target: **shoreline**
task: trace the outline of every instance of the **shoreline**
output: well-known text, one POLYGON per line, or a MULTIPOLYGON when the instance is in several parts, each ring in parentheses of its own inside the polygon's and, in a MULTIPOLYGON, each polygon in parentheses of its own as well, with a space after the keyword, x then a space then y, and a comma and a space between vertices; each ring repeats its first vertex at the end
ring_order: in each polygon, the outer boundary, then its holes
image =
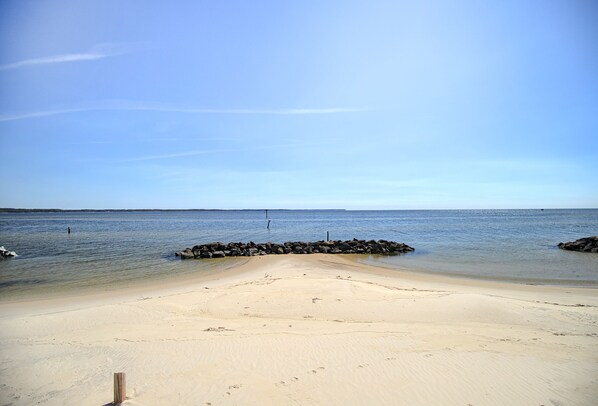
MULTIPOLYGON (((266 256, 255 256, 251 257, 234 257, 223 259, 218 259, 214 261, 223 261, 223 266, 218 266, 207 270, 198 268, 198 271, 179 274, 155 276, 148 279, 137 278, 124 281, 104 287, 96 286, 83 286, 50 292, 36 292, 34 296, 17 295, 0 298, 0 318, 3 307, 9 308, 22 306, 30 308, 38 305, 42 307, 70 302, 83 304, 130 298, 147 293, 155 294, 177 292, 200 284, 243 275, 247 267, 251 268, 266 256)), ((574 290, 591 294, 598 289, 598 285, 587 285, 536 283, 532 279, 498 278, 434 272, 421 269, 406 268, 368 260, 366 255, 358 254, 320 254, 292 255, 305 260, 308 256, 321 261, 338 259, 338 263, 350 264, 361 267, 362 273, 425 283, 439 283, 466 287, 517 290, 527 287, 532 291, 540 290, 556 292, 574 290)), ((272 256, 271 258, 282 258, 282 256, 272 256)))
POLYGON ((11 404, 108 404, 111 400, 112 372, 127 372, 128 405, 173 404, 189 405, 248 404, 396 404, 398 400, 406 404, 550 404, 589 405, 598 394, 598 297, 595 289, 490 282, 384 269, 334 255, 287 255, 257 257, 221 273, 168 284, 156 284, 97 295, 0 304, 0 355, 5 368, 0 373, 0 398, 11 404))
POLYGON ((198 267, 198 270, 172 273, 165 272, 147 277, 137 276, 129 279, 119 280, 106 284, 90 284, 65 287, 58 285, 48 284, 42 288, 36 287, 34 293, 29 296, 18 292, 10 292, 0 299, 0 306, 4 304, 43 301, 56 299, 56 300, 80 297, 98 296, 125 295, 129 292, 141 292, 158 287, 166 287, 170 288, 181 286, 187 283, 192 283, 206 279, 210 280, 232 271, 248 261, 244 258, 228 258, 221 264, 204 268, 198 267))
POLYGON ((598 289, 598 281, 586 280, 562 279, 547 279, 521 278, 502 276, 483 275, 479 274, 475 275, 465 274, 450 272, 442 272, 434 271, 423 268, 418 268, 410 266, 402 266, 385 263, 381 261, 364 259, 357 262, 376 268, 382 268, 401 272, 443 277, 460 280, 470 280, 493 283, 501 283, 517 285, 536 286, 545 286, 598 289))

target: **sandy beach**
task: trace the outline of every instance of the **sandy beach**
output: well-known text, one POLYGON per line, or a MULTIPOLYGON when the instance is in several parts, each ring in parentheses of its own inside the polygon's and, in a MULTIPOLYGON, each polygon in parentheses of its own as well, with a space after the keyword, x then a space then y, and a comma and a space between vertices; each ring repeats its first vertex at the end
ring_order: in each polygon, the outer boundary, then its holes
POLYGON ((126 372, 128 405, 293 405, 591 405, 598 399, 598 296, 595 289, 522 285, 443 277, 371 267, 345 257, 318 254, 254 257, 241 266, 208 278, 197 277, 110 293, 0 304, 0 403, 4 405, 107 405, 112 401, 112 373, 126 372))

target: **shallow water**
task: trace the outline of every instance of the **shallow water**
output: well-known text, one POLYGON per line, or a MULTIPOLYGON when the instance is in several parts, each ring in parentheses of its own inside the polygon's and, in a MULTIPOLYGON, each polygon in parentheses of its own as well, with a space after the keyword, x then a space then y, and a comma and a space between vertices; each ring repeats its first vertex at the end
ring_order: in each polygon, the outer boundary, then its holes
POLYGON ((0 261, 0 295, 4 297, 16 295, 32 295, 55 289, 109 288, 145 279, 169 277, 192 272, 209 272, 235 264, 230 261, 182 261, 174 257, 174 252, 199 243, 239 241, 271 242, 324 240, 329 230, 331 239, 387 239, 406 243, 416 248, 414 253, 396 257, 370 257, 369 261, 379 261, 388 266, 417 269, 428 272, 531 283, 568 284, 598 286, 598 255, 559 250, 556 245, 560 242, 598 234, 598 209, 582 210, 493 210, 383 211, 269 211, 270 229, 263 211, 100 212, 92 213, 0 213, 0 244, 20 254, 17 258, 0 261), (67 227, 71 227, 73 233, 67 234, 67 227))

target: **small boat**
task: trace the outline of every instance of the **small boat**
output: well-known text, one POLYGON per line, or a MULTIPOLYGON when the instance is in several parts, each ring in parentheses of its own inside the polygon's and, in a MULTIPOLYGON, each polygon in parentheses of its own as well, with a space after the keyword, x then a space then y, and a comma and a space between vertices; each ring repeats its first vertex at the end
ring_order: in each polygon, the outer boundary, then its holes
POLYGON ((5 246, 0 246, 0 258, 4 258, 15 257, 17 256, 16 252, 7 250, 3 247, 5 246))

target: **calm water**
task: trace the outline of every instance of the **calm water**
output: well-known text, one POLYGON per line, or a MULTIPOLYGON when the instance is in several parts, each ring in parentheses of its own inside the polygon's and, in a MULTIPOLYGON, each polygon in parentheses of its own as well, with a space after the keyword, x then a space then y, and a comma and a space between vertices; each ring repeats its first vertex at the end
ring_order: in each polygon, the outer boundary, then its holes
POLYGON ((52 289, 83 289, 90 286, 108 288, 142 279, 157 278, 193 272, 208 272, 234 265, 235 261, 181 261, 174 257, 174 252, 195 244, 216 241, 282 242, 292 240, 312 241, 325 239, 328 230, 332 239, 386 239, 404 242, 416 248, 414 253, 398 257, 363 258, 370 261, 379 261, 388 266, 472 277, 514 280, 527 283, 555 283, 598 286, 598 255, 563 251, 556 248, 556 243, 598 234, 598 209, 586 210, 478 210, 422 211, 268 211, 272 226, 267 231, 265 214, 261 211, 161 212, 45 213, 14 214, 0 213, 0 244, 18 253, 19 257, 0 262, 0 295, 5 298, 14 295, 32 295, 52 289), (66 234, 67 227, 71 227, 73 234, 66 234))

